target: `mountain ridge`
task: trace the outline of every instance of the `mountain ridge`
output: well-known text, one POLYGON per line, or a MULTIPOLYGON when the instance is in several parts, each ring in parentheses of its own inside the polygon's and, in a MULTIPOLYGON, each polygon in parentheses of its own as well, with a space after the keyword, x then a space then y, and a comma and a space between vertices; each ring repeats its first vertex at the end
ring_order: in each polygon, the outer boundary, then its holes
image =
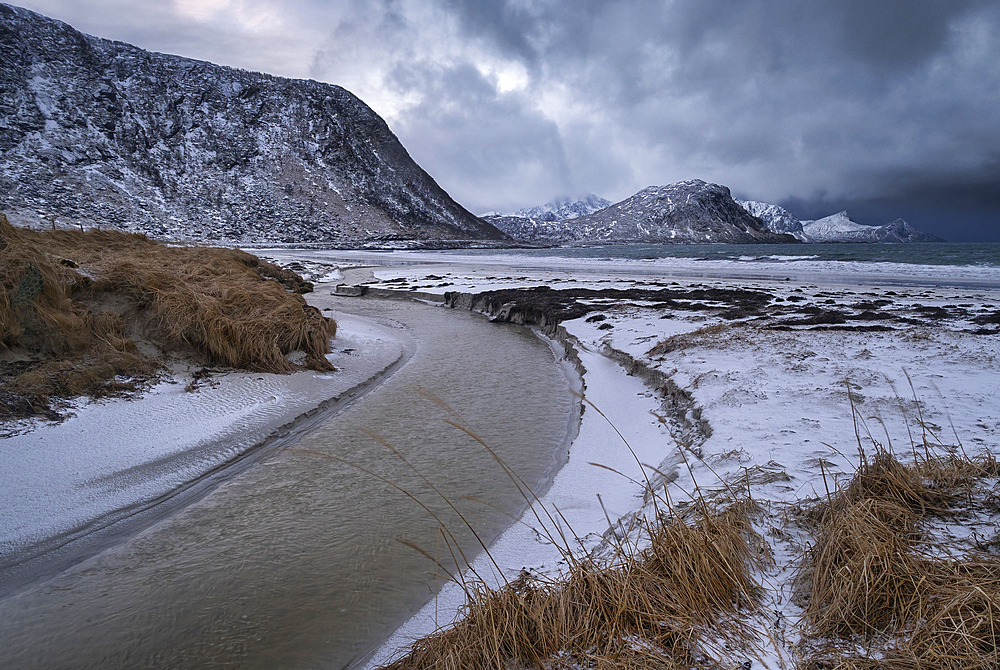
POLYGON ((748 212, 759 218, 772 230, 790 233, 803 242, 812 243, 838 242, 843 243, 914 243, 945 242, 942 238, 918 230, 900 218, 881 226, 874 226, 861 224, 851 220, 846 210, 819 219, 802 221, 780 206, 757 201, 737 200, 748 212))
POLYGON ((736 203, 727 187, 695 179, 659 186, 647 187, 629 198, 589 214, 563 221, 547 221, 510 215, 490 216, 486 219, 518 241, 535 244, 617 244, 638 243, 661 244, 726 243, 796 243, 794 236, 769 230, 760 219, 753 216, 736 203))
POLYGON ((583 198, 575 201, 569 198, 558 198, 543 205, 521 209, 506 215, 554 222, 575 219, 598 211, 612 205, 614 203, 594 194, 589 194, 583 198))
POLYGON ((100 222, 159 237, 241 242, 318 242, 360 244, 373 240, 505 240, 505 235, 458 204, 414 162, 384 121, 357 97, 339 86, 307 80, 292 80, 144 50, 127 44, 84 35, 69 25, 23 9, 0 3, 0 40, 6 59, 0 78, 0 207, 18 224, 48 221, 82 225, 100 222))

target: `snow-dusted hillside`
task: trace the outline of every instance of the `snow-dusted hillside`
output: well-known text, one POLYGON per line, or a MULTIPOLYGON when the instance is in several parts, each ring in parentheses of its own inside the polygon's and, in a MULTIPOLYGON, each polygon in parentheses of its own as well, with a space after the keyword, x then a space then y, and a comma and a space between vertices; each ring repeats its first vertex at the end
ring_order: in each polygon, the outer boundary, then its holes
POLYGON ((559 198, 543 205, 519 210, 508 215, 512 216, 552 222, 573 219, 599 211, 611 205, 610 201, 594 194, 588 194, 585 198, 578 200, 573 200, 569 198, 559 198))
POLYGON ((845 238, 860 237, 866 237, 872 232, 873 227, 859 224, 850 219, 846 210, 820 219, 802 222, 803 231, 809 230, 807 234, 812 241, 819 241, 840 240, 845 238))
POLYGON ((736 202, 754 216, 762 220, 769 229, 775 232, 790 234, 802 241, 807 241, 803 232, 803 227, 800 221, 792 214, 785 209, 776 205, 757 201, 736 200, 736 202))
POLYGON ((168 55, 150 53, 129 45, 84 35, 65 24, 16 7, 0 4, 0 45, 4 59, 0 74, 0 208, 15 222, 107 223, 156 236, 207 240, 358 243, 373 239, 501 239, 505 236, 455 203, 410 157, 382 119, 354 95, 337 86, 310 81, 285 79, 168 55))
POLYGON ((896 243, 903 242, 944 242, 941 238, 916 230, 900 218, 882 226, 870 226, 857 223, 850 219, 846 211, 842 211, 820 219, 800 222, 807 241, 814 242, 896 243))
POLYGON ((739 204, 751 214, 761 219, 770 230, 791 234, 803 242, 877 243, 926 242, 944 242, 941 238, 917 230, 900 218, 882 226, 874 226, 859 224, 850 219, 846 210, 818 220, 800 221, 792 214, 782 207, 764 202, 737 200, 739 204))
POLYGON ((734 201, 727 187, 698 180, 691 180, 668 185, 648 187, 630 198, 592 213, 569 220, 552 222, 538 219, 507 216, 486 217, 495 225, 512 237, 526 243, 562 245, 571 244, 616 244, 639 243, 662 244, 685 243, 767 243, 796 242, 793 236, 773 232, 734 201))

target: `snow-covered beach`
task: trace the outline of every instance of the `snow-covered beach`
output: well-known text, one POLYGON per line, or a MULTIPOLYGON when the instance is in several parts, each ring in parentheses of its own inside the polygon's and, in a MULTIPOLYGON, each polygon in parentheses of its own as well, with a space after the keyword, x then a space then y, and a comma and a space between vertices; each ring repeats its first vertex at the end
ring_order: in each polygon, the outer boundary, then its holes
MULTIPOLYGON (((929 268, 876 268, 864 275, 835 266, 825 274, 814 267, 809 281, 773 277, 743 278, 684 277, 672 271, 666 281, 647 271, 630 277, 626 267, 603 276, 588 264, 569 272, 560 259, 531 259, 531 267, 505 267, 492 258, 405 254, 390 264, 370 266, 369 287, 425 293, 474 292, 517 287, 652 289, 670 286, 682 292, 734 288, 765 293, 781 310, 732 319, 678 302, 672 309, 651 301, 592 298, 592 313, 561 323, 579 352, 584 374, 588 407, 566 464, 535 508, 507 531, 472 567, 492 588, 514 579, 523 571, 551 576, 560 570, 561 552, 549 540, 555 530, 538 506, 558 511, 567 537, 578 538, 580 551, 599 549, 609 525, 643 508, 641 481, 655 471, 669 481, 669 495, 678 500, 746 480, 752 497, 771 511, 758 530, 771 542, 775 565, 760 578, 767 591, 762 608, 773 621, 761 620, 762 628, 781 626, 781 636, 762 636, 757 647, 733 652, 733 661, 757 660, 769 668, 793 667, 800 608, 791 602, 792 577, 804 553, 803 537, 785 528, 788 506, 813 499, 853 474, 859 459, 858 432, 869 449, 873 440, 904 455, 924 439, 970 453, 997 452, 1000 439, 1000 337, 995 326, 1000 298, 997 270, 972 268, 936 277, 929 268), (702 435, 684 435, 683 417, 664 417, 663 398, 619 364, 623 359, 660 374, 691 395, 702 435), (690 469, 677 445, 683 440, 690 469)), ((386 662, 410 642, 450 622, 466 601, 462 588, 452 583, 378 650, 368 668, 386 662)), ((947 529, 957 555, 996 533, 997 517, 975 518, 947 529)))
POLYGON ((145 515, 149 523, 218 483, 222 478, 235 475, 234 466, 248 466, 262 446, 290 441, 357 398, 407 357, 414 346, 397 331, 345 315, 338 320, 339 332, 328 360, 338 369, 335 373, 304 372, 292 375, 208 371, 193 377, 198 371, 178 361, 170 374, 136 400, 77 401, 68 418, 60 424, 26 420, 7 424, 0 456, 0 557, 0 586, 5 593, 53 573, 118 540, 125 525, 133 534, 137 520, 145 515))
MULTIPOLYGON (((945 445, 960 442, 967 451, 996 450, 1000 434, 1000 340, 994 320, 1000 305, 1000 276, 995 269, 968 268, 934 277, 928 269, 876 268, 866 274, 833 267, 755 264, 746 276, 734 277, 732 267, 657 266, 656 262, 616 263, 559 259, 468 256, 425 252, 383 254, 273 250, 260 253, 312 273, 318 302, 344 282, 416 297, 542 286, 569 290, 672 291, 673 303, 643 298, 577 297, 590 311, 560 323, 579 357, 588 404, 568 458, 539 504, 559 511, 582 550, 598 549, 611 522, 641 511, 643 477, 659 470, 674 500, 723 487, 719 480, 747 479, 753 496, 774 510, 767 533, 777 554, 774 568, 760 578, 769 587, 764 606, 792 629, 799 612, 788 600, 789 578, 802 553, 798 537, 782 538, 782 506, 821 494, 824 476, 848 477, 858 461, 851 402, 865 422, 862 432, 905 453, 919 430, 918 419, 945 445), (768 309, 733 317, 713 296, 734 288, 768 296, 768 309), (692 401, 681 415, 671 414, 660 391, 647 383, 650 378, 667 379, 692 401), (687 439, 690 473, 678 448, 679 435, 687 439)), ((224 377, 188 395, 177 385, 163 385, 137 404, 115 402, 113 416, 124 425, 188 438, 165 457, 163 469, 118 481, 120 495, 149 498, 191 477, 188 460, 210 472, 215 463, 196 457, 209 447, 213 458, 226 459, 223 427, 208 436, 178 416, 175 424, 143 414, 129 418, 128 408, 153 407, 161 395, 171 394, 212 407, 232 407, 228 430, 249 443, 286 422, 317 396, 300 389, 275 390, 259 375, 224 377), (291 398, 282 411, 265 411, 280 398, 291 398)), ((60 460, 69 470, 53 482, 45 479, 43 466, 25 469, 19 490, 26 500, 71 501, 68 505, 34 505, 45 518, 30 524, 5 523, 5 533, 22 543, 41 528, 73 527, 81 514, 113 499, 94 492, 93 483, 108 471, 127 471, 127 455, 117 462, 60 460)), ((529 511, 491 546, 490 554, 503 570, 499 575, 484 555, 474 562, 475 571, 495 587, 522 572, 555 574, 562 554, 538 531, 546 516, 529 511)), ((335 382, 346 390, 398 358, 402 345, 390 334, 342 317, 336 365, 343 370, 355 350, 376 356, 353 378, 335 382)), ((451 621, 464 601, 462 590, 449 585, 374 654, 372 666, 387 660, 405 644, 451 621)), ((94 405, 80 409, 78 420, 9 438, 6 443, 57 434, 67 426, 107 426, 112 405, 94 405)), ((750 656, 772 668, 789 667, 789 648, 765 641, 750 656)), ((989 532, 996 519, 983 519, 956 532, 956 546, 989 532)), ((48 441, 69 450, 84 432, 48 441)))

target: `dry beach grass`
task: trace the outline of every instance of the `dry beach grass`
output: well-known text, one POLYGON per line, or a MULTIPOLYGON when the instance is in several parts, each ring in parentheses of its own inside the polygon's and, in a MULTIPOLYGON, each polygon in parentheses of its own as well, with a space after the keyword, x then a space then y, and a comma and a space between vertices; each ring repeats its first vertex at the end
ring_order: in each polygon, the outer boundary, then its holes
POLYGON ((567 568, 554 578, 523 572, 516 580, 494 589, 478 581, 464 582, 466 602, 456 623, 419 640, 387 667, 394 670, 480 668, 754 668, 764 639, 784 651, 777 667, 816 670, 828 668, 955 669, 1000 668, 1000 557, 995 546, 982 546, 957 558, 942 549, 947 542, 927 527, 930 520, 955 520, 974 509, 994 518, 1000 516, 1000 465, 993 454, 940 456, 940 446, 923 432, 923 452, 915 445, 907 465, 872 438, 868 454, 859 437, 860 463, 847 484, 830 486, 824 499, 796 504, 792 522, 813 538, 794 576, 795 598, 804 605, 797 641, 766 629, 761 593, 771 552, 756 524, 767 512, 738 486, 725 485, 726 494, 695 498, 685 504, 672 504, 664 489, 654 515, 633 517, 639 527, 605 534, 614 550, 609 559, 573 553, 573 540, 549 536, 549 542, 562 545, 567 568))
POLYGON ((287 372, 298 369, 330 370, 326 356, 337 325, 308 304, 297 292, 309 289, 296 275, 236 249, 167 246, 140 235, 104 230, 79 231, 71 230, 37 231, 13 227, 0 213, 0 362, 4 383, 0 418, 37 415, 56 417, 51 400, 85 395, 100 396, 132 391, 162 367, 165 355, 185 355, 205 364, 272 372, 287 372), (286 356, 299 350, 305 354, 302 363, 292 363, 286 356))
POLYGON ((746 502, 717 507, 701 504, 686 515, 672 514, 647 527, 648 547, 622 546, 610 561, 574 557, 567 549, 570 566, 565 575, 553 580, 524 575, 497 590, 478 583, 467 588, 468 603, 458 624, 416 642, 406 655, 387 667, 397 670, 413 668, 495 668, 518 667, 572 668, 672 668, 709 667, 714 661, 706 652, 709 642, 729 641, 736 644, 744 637, 738 614, 755 609, 757 588, 751 573, 758 556, 752 550, 757 540, 748 521, 746 502))
POLYGON ((815 540, 802 571, 800 588, 809 601, 805 613, 807 643, 814 647, 805 666, 812 668, 1000 668, 1000 555, 986 547, 957 559, 940 550, 940 540, 925 532, 924 526, 930 519, 954 517, 975 506, 997 507, 997 491, 989 488, 1000 473, 996 459, 991 454, 977 458, 917 456, 912 464, 904 465, 885 449, 880 449, 864 460, 850 484, 811 510, 816 521, 815 540))

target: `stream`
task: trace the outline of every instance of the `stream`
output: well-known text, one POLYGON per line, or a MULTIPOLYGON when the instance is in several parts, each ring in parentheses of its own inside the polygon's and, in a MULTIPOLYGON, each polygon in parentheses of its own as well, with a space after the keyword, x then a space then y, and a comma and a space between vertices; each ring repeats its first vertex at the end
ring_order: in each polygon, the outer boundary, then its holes
POLYGON ((550 345, 522 327, 489 323, 483 316, 414 302, 332 297, 322 286, 309 302, 327 310, 349 312, 401 330, 413 342, 411 359, 383 383, 293 444, 267 454, 201 498, 126 540, 38 585, 0 601, 0 668, 345 668, 360 664, 395 628, 431 598, 454 563, 438 522, 422 505, 439 517, 470 560, 482 549, 464 521, 394 452, 393 448, 450 499, 487 544, 508 525, 525 502, 486 447, 451 423, 463 424, 536 490, 545 488, 564 458, 579 412, 565 367, 557 363, 550 345))

